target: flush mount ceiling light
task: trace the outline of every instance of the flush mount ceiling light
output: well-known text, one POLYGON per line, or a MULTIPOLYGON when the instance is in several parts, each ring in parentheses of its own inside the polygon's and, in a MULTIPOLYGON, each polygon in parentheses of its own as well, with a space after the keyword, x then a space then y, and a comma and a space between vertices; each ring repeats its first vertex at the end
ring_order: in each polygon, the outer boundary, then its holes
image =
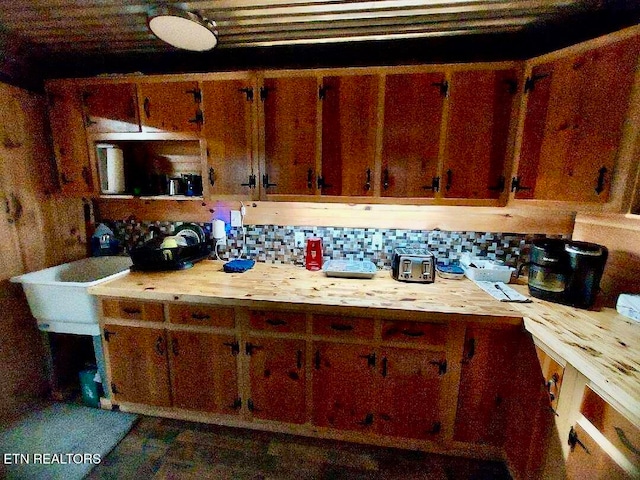
POLYGON ((194 51, 204 51, 212 49, 217 45, 217 30, 214 22, 205 19, 194 13, 167 6, 158 6, 153 8, 149 11, 148 18, 148 25, 150 29, 158 38, 175 47, 182 49, 194 51))

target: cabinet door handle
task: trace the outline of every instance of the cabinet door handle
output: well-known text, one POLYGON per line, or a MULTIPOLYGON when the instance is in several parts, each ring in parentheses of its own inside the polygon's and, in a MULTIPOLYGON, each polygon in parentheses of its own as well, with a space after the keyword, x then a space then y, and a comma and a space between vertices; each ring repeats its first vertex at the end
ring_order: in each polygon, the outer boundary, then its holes
POLYGON ((179 347, 177 338, 173 337, 171 339, 172 352, 174 356, 178 356, 179 354, 179 347))
POLYGON ((448 192, 452 186, 453 173, 451 169, 450 169, 446 171, 447 178, 447 182, 445 186, 445 188, 448 192))
POLYGON ((404 329, 403 331, 402 329, 402 334, 409 337, 415 338, 424 336, 424 332, 419 330, 414 330, 404 329))
POLYGON ((385 168, 383 172, 383 189, 386 190, 389 188, 390 184, 389 172, 388 168, 385 168))
POLYGON ((382 369, 381 373, 383 377, 386 377, 388 372, 388 361, 386 357, 383 357, 382 362, 381 360, 382 365, 382 369))
POLYGON ((597 187, 596 185, 595 191, 598 195, 602 193, 605 189, 605 176, 608 171, 606 167, 603 166, 598 172, 597 187))
POLYGON ((158 337, 155 344, 155 349, 158 355, 163 356, 164 356, 165 353, 164 340, 162 336, 158 336, 158 337))
POLYGON ((312 189, 313 187, 313 170, 310 168, 307 173, 307 187, 308 189, 312 189))
POLYGON ((139 308, 133 307, 124 307, 123 310, 124 313, 131 315, 137 314, 141 314, 141 310, 139 308))
POLYGON ((336 323, 331 323, 330 326, 331 329, 334 330, 341 332, 349 331, 353 330, 354 327, 352 325, 336 323))
POLYGON ((558 382, 560 378, 558 373, 554 373, 551 377, 546 383, 547 389, 551 402, 555 401, 557 397, 558 391, 558 382))
POLYGON ((362 421, 358 422, 359 425, 366 426, 370 426, 373 424, 374 420, 374 414, 372 413, 368 413, 362 421))
POLYGON ((303 351, 299 350, 297 352, 297 368, 300 369, 302 368, 302 352, 303 351))
POLYGON ((196 320, 207 320, 211 318, 210 315, 207 314, 194 312, 194 313, 191 314, 191 317, 196 320))
POLYGON ((364 190, 368 192, 371 188, 371 170, 368 168, 366 171, 366 181, 364 186, 364 190))
POLYGON ((272 326, 282 326, 287 324, 287 322, 281 319, 268 319, 267 318, 266 323, 272 326))
POLYGON ((625 447, 634 454, 636 455, 640 455, 640 449, 636 448, 630 441, 627 437, 625 433, 622 429, 618 427, 614 427, 615 430, 620 440, 625 447))
POLYGON ((464 356, 463 361, 464 363, 468 362, 473 358, 475 354, 476 342, 474 338, 469 338, 467 342, 466 348, 466 352, 464 356))
POLYGON ((147 97, 146 96, 143 103, 143 107, 145 115, 147 119, 150 118, 151 114, 150 109, 150 99, 147 97))
POLYGON ((209 174, 208 176, 210 185, 213 186, 214 186, 215 182, 215 171, 213 167, 210 167, 209 170, 209 174))
POLYGON ((315 364, 315 369, 318 370, 320 369, 321 363, 321 355, 318 349, 315 354, 314 362, 315 364))

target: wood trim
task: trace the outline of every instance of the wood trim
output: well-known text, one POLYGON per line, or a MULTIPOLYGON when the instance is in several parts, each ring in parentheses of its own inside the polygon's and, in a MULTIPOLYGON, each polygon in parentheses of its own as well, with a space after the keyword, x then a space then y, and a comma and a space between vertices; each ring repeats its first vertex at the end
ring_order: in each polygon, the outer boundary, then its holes
MULTIPOLYGON (((572 235, 574 224, 574 213, 566 210, 556 210, 553 215, 549 215, 549 210, 544 208, 527 208, 528 204, 522 204, 526 208, 428 206, 372 204, 354 204, 287 202, 252 202, 246 206, 245 225, 326 226, 364 228, 395 228, 429 230, 498 232, 541 233, 560 235, 572 235)), ((212 217, 224 218, 232 208, 237 208, 237 204, 232 202, 208 202, 200 199, 172 202, 157 200, 99 198, 97 202, 98 220, 123 220, 129 218, 151 221, 186 221, 209 222, 212 217)))
POLYGON ((640 217, 632 215, 625 215, 619 214, 615 215, 609 214, 602 214, 598 215, 592 214, 583 214, 581 213, 576 216, 575 222, 577 227, 578 224, 591 226, 595 225, 610 228, 626 229, 640 232, 640 217))
POLYGON ((528 68, 544 63, 550 62, 571 55, 583 53, 583 52, 604 46, 623 40, 630 38, 636 35, 640 34, 640 25, 633 26, 583 42, 533 58, 529 59, 525 62, 528 68))
POLYGON ((377 115, 376 122, 377 120, 376 143, 375 148, 373 176, 373 194, 374 198, 380 198, 382 193, 382 155, 383 151, 384 129, 385 103, 386 81, 386 74, 381 74, 379 78, 378 89, 377 115))

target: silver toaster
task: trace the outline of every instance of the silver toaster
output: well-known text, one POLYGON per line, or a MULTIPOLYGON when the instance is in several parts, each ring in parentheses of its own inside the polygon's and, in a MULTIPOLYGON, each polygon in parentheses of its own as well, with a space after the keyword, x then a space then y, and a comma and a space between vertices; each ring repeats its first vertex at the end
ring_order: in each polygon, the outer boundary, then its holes
POLYGON ((429 250, 416 248, 396 248, 393 253, 392 262, 392 277, 400 281, 411 282, 432 283, 435 279, 435 257, 429 250))

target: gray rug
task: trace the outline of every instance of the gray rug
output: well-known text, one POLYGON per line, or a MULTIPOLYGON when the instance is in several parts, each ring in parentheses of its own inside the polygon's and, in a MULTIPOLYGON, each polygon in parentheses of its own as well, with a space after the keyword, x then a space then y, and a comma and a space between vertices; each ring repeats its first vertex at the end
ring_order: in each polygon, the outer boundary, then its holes
POLYGON ((7 428, 0 427, 0 477, 4 474, 9 479, 58 480, 80 480, 90 472, 97 462, 104 461, 105 457, 130 430, 137 420, 137 415, 108 411, 71 404, 56 403, 44 407, 28 414, 7 428))

